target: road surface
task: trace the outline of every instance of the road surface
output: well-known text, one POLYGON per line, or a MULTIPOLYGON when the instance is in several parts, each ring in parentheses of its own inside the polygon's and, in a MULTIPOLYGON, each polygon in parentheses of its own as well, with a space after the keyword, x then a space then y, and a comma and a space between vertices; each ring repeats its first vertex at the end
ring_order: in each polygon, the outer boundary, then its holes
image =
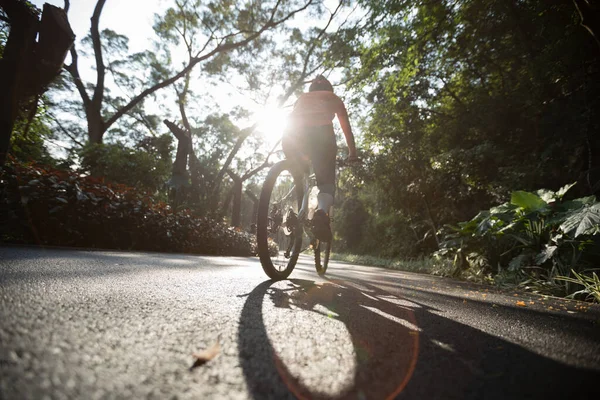
POLYGON ((474 285, 442 278, 332 262, 326 280, 318 277, 306 256, 288 280, 275 283, 268 281, 256 258, 229 258, 186 255, 0 246, 0 399, 44 398, 257 399, 269 398, 430 399, 532 399, 597 398, 600 386, 600 311, 597 306, 474 285), (219 354, 207 362, 196 362, 191 353, 212 349, 219 354))

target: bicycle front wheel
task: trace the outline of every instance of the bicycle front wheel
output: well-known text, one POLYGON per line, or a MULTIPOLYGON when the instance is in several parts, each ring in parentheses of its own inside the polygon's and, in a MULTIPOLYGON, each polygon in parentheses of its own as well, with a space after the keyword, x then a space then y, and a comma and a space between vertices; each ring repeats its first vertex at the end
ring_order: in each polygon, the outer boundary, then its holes
POLYGON ((296 170, 293 163, 289 160, 284 160, 274 165, 269 172, 262 189, 259 202, 257 225, 257 241, 259 258, 264 271, 271 279, 278 280, 287 278, 293 270, 297 262, 302 244, 303 231, 298 216, 302 201, 304 191, 300 174, 296 170))

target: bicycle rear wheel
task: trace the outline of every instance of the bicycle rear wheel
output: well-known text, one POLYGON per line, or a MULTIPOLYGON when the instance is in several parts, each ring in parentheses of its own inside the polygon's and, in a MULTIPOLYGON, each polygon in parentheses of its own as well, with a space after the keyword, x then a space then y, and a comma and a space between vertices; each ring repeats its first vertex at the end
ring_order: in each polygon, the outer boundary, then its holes
POLYGON ((304 190, 302 184, 301 176, 296 170, 293 163, 289 160, 284 160, 274 165, 269 172, 262 189, 259 202, 257 225, 257 241, 259 258, 264 271, 272 280, 280 280, 288 277, 295 266, 301 249, 303 232, 301 224, 298 217, 298 213, 301 206, 304 190))
POLYGON ((331 242, 323 242, 318 240, 314 249, 315 259, 315 267, 317 272, 319 276, 323 276, 326 273, 330 256, 331 248, 331 242), (322 255, 322 260, 320 259, 322 255))

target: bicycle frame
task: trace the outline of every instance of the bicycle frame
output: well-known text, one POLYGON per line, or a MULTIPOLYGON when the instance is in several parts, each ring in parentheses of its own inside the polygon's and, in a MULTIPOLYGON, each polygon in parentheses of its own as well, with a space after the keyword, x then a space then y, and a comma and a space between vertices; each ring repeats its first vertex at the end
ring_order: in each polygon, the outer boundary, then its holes
POLYGON ((304 174, 302 177, 303 181, 302 183, 304 187, 304 194, 300 209, 298 215, 301 220, 305 220, 305 218, 308 214, 308 207, 309 199, 312 189, 314 186, 311 184, 315 178, 314 172, 313 174, 304 174))
MULTIPOLYGON (((304 193, 300 209, 298 213, 298 218, 304 221, 308 213, 309 202, 310 198, 310 194, 314 186, 316 186, 311 183, 315 180, 315 173, 305 173, 301 176, 303 181, 302 184, 304 189, 304 193)), ((287 200, 291 196, 296 188, 296 185, 293 185, 285 196, 280 201, 287 200)))

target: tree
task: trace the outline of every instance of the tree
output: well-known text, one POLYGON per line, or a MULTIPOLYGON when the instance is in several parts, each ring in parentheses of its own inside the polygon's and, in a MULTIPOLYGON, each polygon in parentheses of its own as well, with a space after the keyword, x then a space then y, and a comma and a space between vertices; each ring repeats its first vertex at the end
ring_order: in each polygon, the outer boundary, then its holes
POLYGON ((597 134, 600 129, 600 119, 595 111, 600 105, 598 76, 599 56, 592 37, 579 27, 573 3, 561 1, 416 1, 360 1, 367 14, 360 23, 338 34, 337 54, 347 59, 346 76, 353 91, 359 94, 356 101, 371 112, 365 118, 364 132, 371 154, 366 178, 386 194, 385 201, 377 205, 377 213, 396 215, 398 221, 410 222, 420 230, 418 237, 434 234, 443 224, 468 219, 481 209, 502 202, 512 190, 535 190, 541 187, 553 188, 578 179, 580 194, 597 192, 600 187, 600 142, 597 134))
MULTIPOLYGON (((65 67, 70 74, 82 100, 87 122, 88 140, 92 143, 101 143, 107 130, 121 118, 132 111, 149 96, 183 78, 199 63, 213 61, 233 50, 250 44, 264 33, 284 23, 298 13, 310 6, 313 0, 287 2, 282 1, 249 3, 239 8, 230 7, 230 1, 223 0, 204 5, 200 1, 176 0, 177 6, 190 7, 196 12, 192 19, 201 29, 200 34, 190 45, 186 61, 180 70, 165 78, 163 74, 149 73, 149 85, 113 111, 108 112, 102 107, 105 105, 107 68, 105 64, 99 21, 106 0, 98 0, 91 19, 90 37, 92 42, 96 68, 96 81, 90 94, 79 73, 78 64, 78 54, 74 46, 71 50, 71 64, 65 67)), ((149 51, 143 55, 154 68, 154 71, 164 71, 159 65, 157 58, 149 51)), ((177 16, 173 15, 175 9, 170 9, 164 20, 166 24, 176 23, 177 16)))

